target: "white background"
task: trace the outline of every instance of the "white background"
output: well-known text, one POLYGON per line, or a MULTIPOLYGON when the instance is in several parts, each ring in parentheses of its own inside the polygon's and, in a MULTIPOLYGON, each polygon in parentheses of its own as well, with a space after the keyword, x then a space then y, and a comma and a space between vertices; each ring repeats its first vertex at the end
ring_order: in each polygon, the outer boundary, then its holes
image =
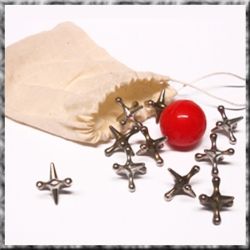
MULTIPOLYGON (((13 245, 41 245, 45 244, 60 245, 72 244, 77 245, 94 244, 117 245, 135 244, 142 245, 218 245, 222 244, 235 245, 245 244, 246 238, 246 188, 246 169, 245 154, 246 136, 245 119, 239 123, 236 135, 238 141, 234 148, 236 152, 233 156, 226 157, 227 164, 219 166, 221 181, 221 194, 235 196, 234 206, 227 211, 221 212, 222 223, 218 227, 212 224, 212 212, 202 208, 197 197, 202 193, 210 195, 212 191, 211 174, 211 166, 205 162, 197 163, 194 159, 194 154, 210 147, 209 135, 220 115, 215 106, 221 104, 228 105, 189 88, 185 88, 179 92, 177 99, 187 98, 193 100, 203 108, 207 118, 207 129, 200 146, 188 152, 173 151, 167 144, 162 155, 166 164, 160 169, 150 157, 135 157, 136 161, 145 161, 147 168, 147 174, 135 180, 136 192, 130 193, 127 187, 127 181, 116 175, 112 168, 114 162, 124 163, 124 154, 118 153, 108 158, 104 156, 104 151, 111 143, 94 148, 80 145, 6 119, 5 136, 6 161, 5 170, 6 187, 5 192, 6 201, 5 218, 5 243, 13 245), (191 183, 197 195, 195 199, 185 196, 177 196, 170 202, 164 201, 164 193, 173 187, 173 179, 167 169, 171 167, 183 176, 196 164, 201 167, 200 172, 192 178, 191 183), (49 180, 49 165, 52 160, 55 164, 59 178, 71 177, 74 181, 69 194, 60 194, 59 205, 55 205, 48 191, 39 192, 34 184, 39 180, 49 180)), ((5 23, 6 47, 24 37, 52 28, 62 21, 71 21, 80 26, 102 47, 106 49, 111 55, 135 70, 150 71, 162 74, 185 81, 190 81, 205 74, 218 71, 228 71, 245 77, 245 6, 60 6, 13 6, 5 7, 5 23)), ((228 88, 224 85, 245 85, 243 81, 227 76, 215 76, 196 84, 201 88, 219 96, 238 103, 245 103, 245 88, 228 88)), ((153 118, 145 122, 154 138, 161 136, 159 128, 155 123, 153 118)), ((231 147, 226 136, 218 135, 218 147, 223 150, 231 147)), ((245 111, 227 111, 228 118, 245 115, 245 111)), ((133 149, 138 149, 139 145, 134 144, 133 149)), ((172 85, 178 89, 182 85, 172 85)))

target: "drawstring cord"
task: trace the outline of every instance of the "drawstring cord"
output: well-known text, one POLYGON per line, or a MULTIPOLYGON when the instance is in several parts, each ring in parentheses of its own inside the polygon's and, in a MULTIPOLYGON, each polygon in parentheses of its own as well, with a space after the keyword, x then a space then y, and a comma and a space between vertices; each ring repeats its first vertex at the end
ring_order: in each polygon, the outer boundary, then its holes
MULTIPOLYGON (((243 81, 247 80, 246 79, 238 75, 228 72, 217 72, 209 74, 208 74, 188 83, 183 81, 171 78, 168 80, 170 81, 182 84, 184 85, 178 90, 176 91, 178 92, 187 86, 192 88, 205 94, 211 97, 221 101, 227 103, 231 105, 241 107, 239 108, 227 108, 225 109, 234 110, 242 110, 246 108, 246 104, 241 104, 233 102, 223 98, 217 96, 212 94, 209 92, 194 85, 196 83, 207 78, 217 75, 229 75, 233 77, 237 78, 243 81)), ((244 84, 243 86, 239 86, 241 87, 245 87, 244 84)))

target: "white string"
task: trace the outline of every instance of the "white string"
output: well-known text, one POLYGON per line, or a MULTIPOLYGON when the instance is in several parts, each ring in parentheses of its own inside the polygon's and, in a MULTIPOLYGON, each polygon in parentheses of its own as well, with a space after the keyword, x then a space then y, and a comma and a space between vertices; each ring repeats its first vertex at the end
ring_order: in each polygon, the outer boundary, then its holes
MULTIPOLYGON (((189 84, 193 84, 207 78, 217 75, 229 75, 239 79, 245 81, 246 79, 240 76, 230 72, 213 72, 215 73, 211 73, 196 79, 189 83, 189 84)), ((186 85, 184 84, 178 91, 178 92, 182 89, 188 85, 186 85)))
POLYGON ((230 101, 212 94, 211 93, 200 88, 195 86, 194 83, 195 83, 209 77, 216 75, 230 75, 239 79, 245 81, 245 78, 242 77, 232 73, 228 72, 217 72, 209 74, 208 74, 197 79, 189 83, 178 80, 171 78, 168 80, 178 83, 183 84, 183 86, 178 90, 176 91, 178 92, 183 88, 187 86, 188 86, 201 92, 211 97, 216 99, 234 106, 238 106, 242 108, 239 109, 244 109, 246 108, 246 104, 241 104, 233 102, 230 101))

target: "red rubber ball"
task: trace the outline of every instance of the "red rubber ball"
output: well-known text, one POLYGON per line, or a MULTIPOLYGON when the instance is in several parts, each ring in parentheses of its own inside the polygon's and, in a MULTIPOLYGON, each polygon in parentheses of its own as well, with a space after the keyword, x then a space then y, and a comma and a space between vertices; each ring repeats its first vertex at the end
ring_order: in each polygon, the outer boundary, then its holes
POLYGON ((160 127, 163 134, 168 137, 167 141, 169 145, 179 149, 186 150, 192 148, 199 143, 206 129, 206 118, 204 113, 202 109, 195 102, 188 100, 178 100, 173 102, 165 108, 162 112, 160 119, 160 127))

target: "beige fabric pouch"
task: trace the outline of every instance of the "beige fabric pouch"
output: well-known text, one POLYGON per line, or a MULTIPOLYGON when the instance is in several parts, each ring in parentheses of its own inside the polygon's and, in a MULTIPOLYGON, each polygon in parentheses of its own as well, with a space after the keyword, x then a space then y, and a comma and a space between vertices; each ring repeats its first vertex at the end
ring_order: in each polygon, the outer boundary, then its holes
MULTIPOLYGON (((142 104, 145 100, 157 98, 160 91, 164 88, 166 89, 166 101, 170 102, 176 93, 174 89, 169 86, 167 77, 148 72, 135 72, 110 56, 106 51, 95 44, 83 30, 71 23, 67 22, 59 25, 50 31, 42 32, 24 39, 6 48, 5 96, 5 113, 7 117, 19 122, 70 140, 93 145, 108 141, 112 136, 108 125, 112 125, 119 130, 119 124, 116 119, 121 113, 121 107, 115 103, 115 97, 120 96, 129 105, 136 100, 142 104)), ((140 118, 142 122, 152 115, 152 111, 144 108, 140 113, 140 118)))

